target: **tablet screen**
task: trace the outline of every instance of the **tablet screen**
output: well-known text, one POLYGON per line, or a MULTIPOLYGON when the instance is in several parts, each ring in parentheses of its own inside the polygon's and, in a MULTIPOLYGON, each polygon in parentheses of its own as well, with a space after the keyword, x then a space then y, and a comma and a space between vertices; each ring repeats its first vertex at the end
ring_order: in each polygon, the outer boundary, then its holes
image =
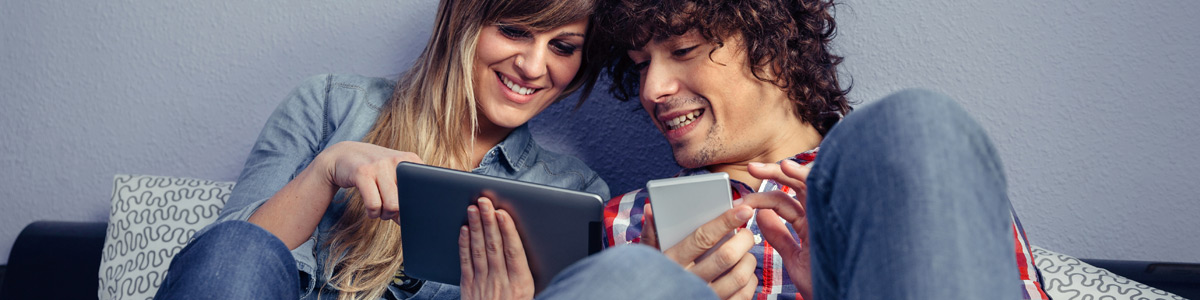
POLYGON ((397 178, 401 232, 405 271, 411 277, 458 285, 460 277, 460 271, 457 240, 460 226, 466 225, 466 208, 484 194, 490 195, 497 208, 506 210, 513 218, 524 245, 537 291, 542 290, 556 274, 571 264, 602 249, 602 235, 603 202, 599 195, 555 187, 405 162, 397 165, 397 178))

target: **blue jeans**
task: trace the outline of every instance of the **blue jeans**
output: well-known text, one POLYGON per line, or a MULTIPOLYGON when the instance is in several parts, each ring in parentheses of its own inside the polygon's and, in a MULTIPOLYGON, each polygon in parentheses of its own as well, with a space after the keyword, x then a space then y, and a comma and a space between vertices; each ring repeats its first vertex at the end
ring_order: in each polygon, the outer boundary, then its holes
POLYGON ((607 249, 586 259, 572 265, 556 276, 549 286, 535 298, 539 299, 717 299, 717 295, 710 289, 704 281, 665 257, 658 249, 638 244, 630 244, 607 249))
MULTIPOLYGON (((227 221, 216 225, 196 238, 173 259, 166 278, 154 299, 300 299, 300 280, 294 259, 282 241, 257 225, 243 221, 227 221)), ((574 264, 556 276, 547 289, 538 295, 538 299, 716 299, 715 295, 700 278, 693 275, 662 255, 655 249, 639 245, 631 245, 609 249, 574 264), (631 269, 641 269, 632 274, 631 269)), ((419 293, 413 298, 421 298, 423 294, 419 293)))
POLYGON ((957 104, 943 95, 921 90, 909 90, 895 94, 852 112, 826 135, 808 179, 807 209, 814 280, 814 298, 819 299, 1021 299, 1020 284, 1015 263, 1014 242, 1004 173, 995 149, 982 128, 957 104))
POLYGON ((294 258, 283 242, 261 227, 245 221, 227 221, 218 224, 195 238, 173 258, 166 276, 154 299, 299 299, 300 279, 294 258))

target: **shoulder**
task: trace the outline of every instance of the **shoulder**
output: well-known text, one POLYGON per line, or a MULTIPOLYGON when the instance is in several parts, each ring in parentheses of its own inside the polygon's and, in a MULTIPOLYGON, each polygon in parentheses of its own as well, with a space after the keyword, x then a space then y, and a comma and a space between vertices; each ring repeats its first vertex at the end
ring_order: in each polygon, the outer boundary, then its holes
POLYGON ((395 83, 387 79, 357 75, 335 74, 322 74, 308 77, 302 80, 292 91, 284 102, 280 104, 279 109, 289 115, 303 115, 315 120, 309 123, 321 123, 325 132, 346 126, 347 120, 354 124, 350 128, 368 127, 374 122, 393 92, 395 83))
POLYGON ((331 87, 335 89, 344 89, 375 93, 384 93, 390 96, 395 86, 395 81, 389 79, 377 77, 372 77, 349 74, 325 74, 331 87))
POLYGON ((525 162, 526 166, 533 167, 539 164, 545 164, 544 168, 555 173, 570 172, 577 172, 590 175, 596 173, 577 157, 552 151, 544 148, 535 141, 531 141, 528 146, 530 149, 529 153, 530 157, 525 162))
POLYGON ((575 156, 558 153, 541 147, 535 142, 531 142, 529 146, 528 157, 524 159, 517 159, 518 163, 534 172, 544 172, 556 181, 564 180, 568 186, 573 186, 578 190, 583 190, 597 194, 604 198, 609 197, 610 193, 606 182, 584 162, 575 156))
POLYGON ((389 79, 347 74, 321 74, 308 77, 300 82, 293 93, 297 93, 317 96, 331 104, 335 104, 362 101, 376 109, 381 109, 384 103, 390 98, 395 86, 395 82, 389 79))
POLYGON ((310 76, 302 80, 298 86, 302 88, 308 88, 323 89, 335 87, 339 87, 355 89, 384 88, 390 91, 394 86, 395 82, 389 79, 378 77, 373 77, 351 74, 345 74, 328 73, 310 76))

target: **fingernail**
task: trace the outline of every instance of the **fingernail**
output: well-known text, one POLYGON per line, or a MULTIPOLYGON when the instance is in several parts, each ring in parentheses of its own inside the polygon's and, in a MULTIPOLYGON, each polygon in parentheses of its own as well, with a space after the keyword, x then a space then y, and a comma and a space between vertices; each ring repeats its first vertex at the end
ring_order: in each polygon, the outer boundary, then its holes
POLYGON ((800 164, 790 159, 786 159, 785 158, 784 163, 794 167, 799 167, 800 165, 800 164))
POLYGON ((741 205, 741 204, 745 202, 744 198, 739 198, 732 201, 733 206, 741 205))
POLYGON ((758 162, 750 162, 749 164, 751 167, 760 168, 765 166, 765 164, 758 162))
POLYGON ((736 214, 737 219, 740 221, 745 221, 749 220, 753 213, 753 210, 748 207, 741 207, 737 213, 736 214))

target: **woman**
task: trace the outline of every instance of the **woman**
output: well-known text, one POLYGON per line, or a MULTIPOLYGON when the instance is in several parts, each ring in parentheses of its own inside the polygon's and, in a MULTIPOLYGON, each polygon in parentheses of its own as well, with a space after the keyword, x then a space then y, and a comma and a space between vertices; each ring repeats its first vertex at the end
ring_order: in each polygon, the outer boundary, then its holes
MULTIPOLYGON (((330 299, 429 298, 459 298, 458 287, 412 279, 403 274, 403 258, 400 244, 394 167, 403 160, 593 192, 608 198, 607 185, 578 159, 545 151, 532 140, 525 123, 548 106, 582 86, 585 99, 600 69, 584 58, 590 45, 588 19, 595 7, 592 0, 442 0, 429 43, 413 66, 395 85, 382 79, 332 75, 314 77, 296 89, 268 120, 217 223, 201 233, 175 259, 157 297, 167 298, 199 292, 218 298, 276 298, 299 290, 297 297, 330 299)), ((476 268, 476 272, 464 272, 462 296, 532 297, 532 280, 524 280, 529 270, 516 270, 514 279, 476 268), (497 292, 488 287, 515 288, 497 292)), ((513 229, 504 212, 494 211, 488 200, 470 208, 472 238, 486 232, 487 242, 494 242, 500 231, 513 229)), ((466 240, 462 252, 482 249, 481 243, 466 240)), ((501 237, 508 242, 520 240, 511 234, 501 237)), ((503 257, 474 265, 505 262, 503 257)))

